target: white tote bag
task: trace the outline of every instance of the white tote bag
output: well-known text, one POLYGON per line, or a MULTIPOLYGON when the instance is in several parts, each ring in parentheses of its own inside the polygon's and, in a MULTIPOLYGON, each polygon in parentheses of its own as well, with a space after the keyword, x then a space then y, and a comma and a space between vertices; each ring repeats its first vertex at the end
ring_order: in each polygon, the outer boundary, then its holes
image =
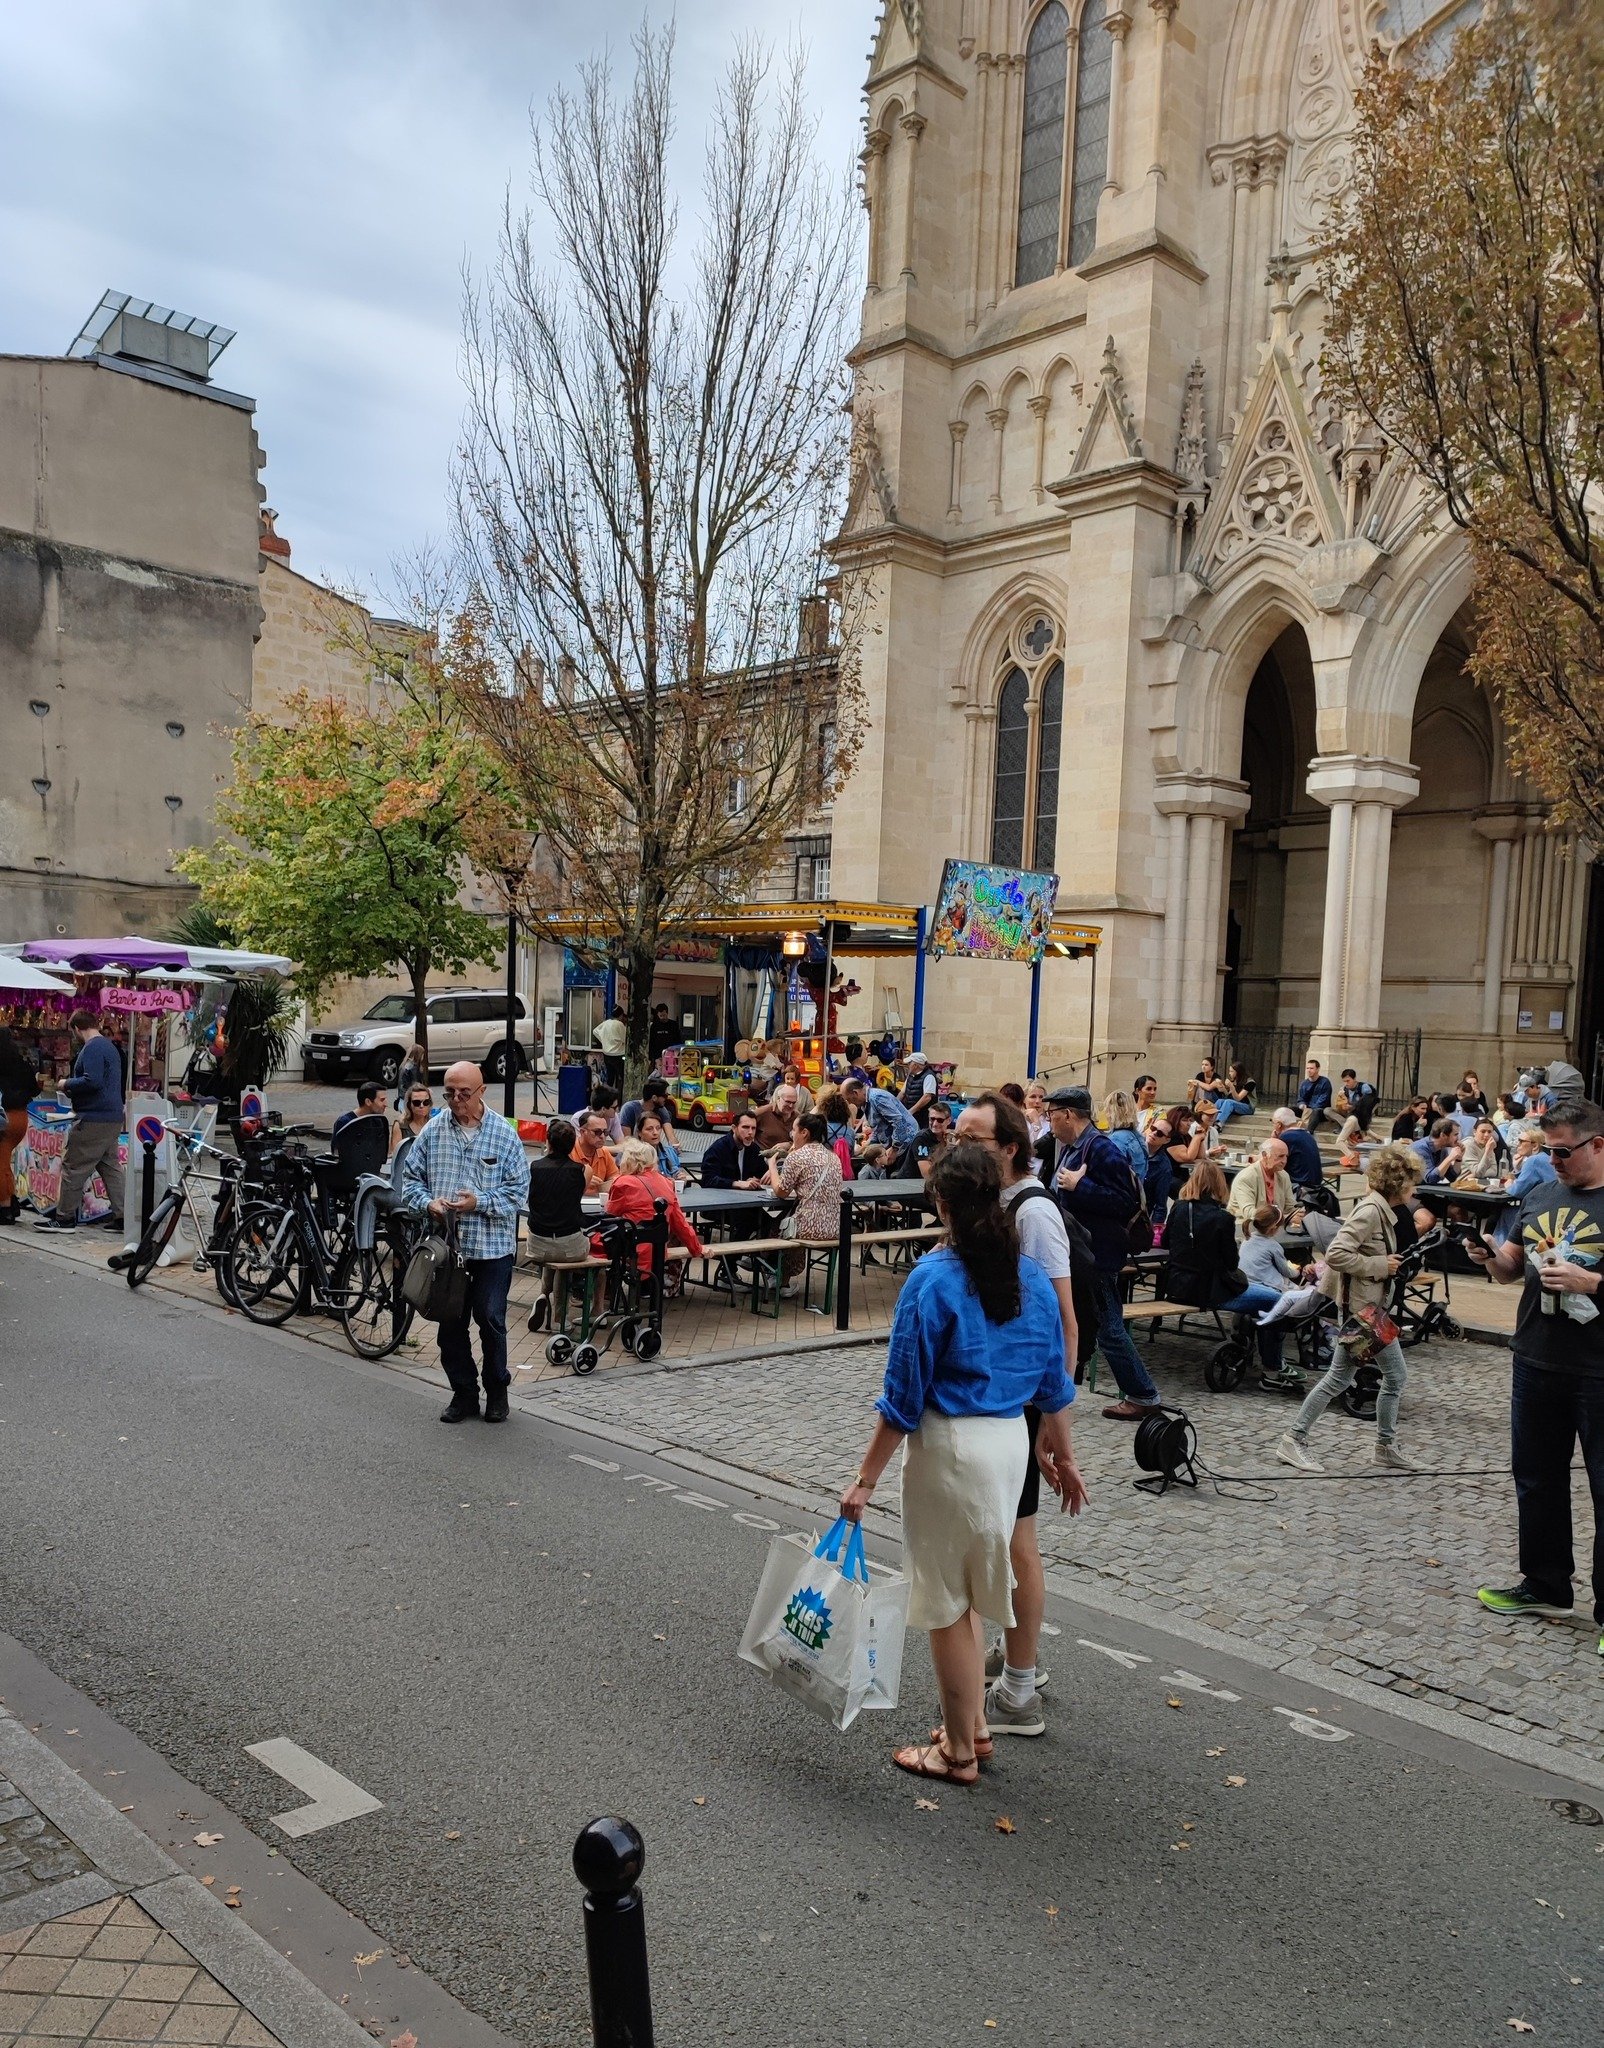
POLYGON ((865 1557, 861 1525, 840 1518, 815 1548, 799 1535, 774 1537, 739 1650, 739 1657, 767 1674, 772 1682, 837 1727, 845 1730, 861 1710, 890 1709, 898 1703, 909 1588, 903 1574, 876 1569, 872 1575, 865 1557))

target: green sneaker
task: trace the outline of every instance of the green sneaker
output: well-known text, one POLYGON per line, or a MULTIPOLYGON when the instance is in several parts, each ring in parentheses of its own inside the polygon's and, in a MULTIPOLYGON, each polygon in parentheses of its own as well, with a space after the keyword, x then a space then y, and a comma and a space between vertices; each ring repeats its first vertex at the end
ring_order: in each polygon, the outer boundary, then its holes
POLYGON ((1523 1582, 1512 1587, 1504 1589, 1481 1587, 1477 1596, 1483 1606, 1496 1613, 1507 1615, 1529 1615, 1567 1619, 1573 1611, 1570 1604, 1561 1605, 1541 1599, 1523 1582))

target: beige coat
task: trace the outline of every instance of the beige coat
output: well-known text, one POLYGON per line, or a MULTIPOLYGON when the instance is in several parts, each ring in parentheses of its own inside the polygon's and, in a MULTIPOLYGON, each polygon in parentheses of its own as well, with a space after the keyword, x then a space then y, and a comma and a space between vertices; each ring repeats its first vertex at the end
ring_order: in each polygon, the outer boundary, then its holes
POLYGON ((1244 1236, 1254 1211, 1267 1201, 1280 1209, 1284 1219, 1289 1218, 1296 1205, 1290 1177, 1284 1169, 1276 1172, 1272 1191, 1266 1193, 1262 1164, 1256 1160, 1241 1169, 1232 1181, 1227 1204, 1230 1212, 1241 1224, 1244 1236))
POLYGON ((1342 1302, 1344 1278, 1348 1286, 1348 1306, 1352 1311, 1367 1305, 1386 1305, 1392 1288, 1387 1262, 1397 1249, 1397 1227, 1392 1207, 1380 1193, 1370 1189, 1359 1200, 1328 1248, 1322 1290, 1331 1299, 1342 1302))

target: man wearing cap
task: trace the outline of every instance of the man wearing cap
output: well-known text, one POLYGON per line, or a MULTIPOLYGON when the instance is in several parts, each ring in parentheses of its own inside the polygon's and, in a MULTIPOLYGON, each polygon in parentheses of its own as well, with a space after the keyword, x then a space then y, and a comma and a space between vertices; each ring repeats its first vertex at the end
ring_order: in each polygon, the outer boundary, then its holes
POLYGON ((1097 1274, 1097 1345, 1118 1383, 1122 1399, 1102 1410, 1106 1418, 1134 1422, 1159 1404, 1159 1395, 1123 1322, 1118 1279, 1129 1252, 1128 1227, 1142 1197, 1136 1178, 1119 1149, 1094 1125, 1092 1095, 1082 1087, 1065 1087, 1047 1096, 1050 1130, 1038 1147, 1042 1179, 1065 1210, 1083 1226, 1092 1242, 1097 1274))
POLYGON ((900 1101, 922 1126, 926 1122, 930 1107, 937 1097, 937 1077, 926 1055, 921 1051, 914 1051, 905 1056, 906 1078, 900 1093, 900 1101))

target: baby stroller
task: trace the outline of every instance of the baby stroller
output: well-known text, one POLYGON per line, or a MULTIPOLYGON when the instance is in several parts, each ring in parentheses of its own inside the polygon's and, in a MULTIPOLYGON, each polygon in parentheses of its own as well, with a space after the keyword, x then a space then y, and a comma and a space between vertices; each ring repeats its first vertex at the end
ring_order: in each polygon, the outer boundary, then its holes
POLYGON ((624 1350, 644 1362, 655 1358, 663 1348, 661 1330, 667 1239, 666 1203, 659 1197, 652 1222, 637 1224, 621 1217, 602 1217, 595 1234, 609 1263, 605 1278, 607 1309, 592 1319, 580 1341, 559 1330, 548 1339, 544 1350, 548 1363, 582 1376, 593 1371, 616 1337, 624 1350), (642 1243, 651 1246, 650 1268, 642 1274, 636 1251, 642 1243))
MULTIPOLYGON (((1455 1340, 1464 1336, 1463 1327, 1451 1313, 1445 1293, 1440 1299, 1437 1293, 1437 1274, 1425 1271, 1429 1257, 1444 1246, 1448 1233, 1440 1226, 1422 1235, 1402 1257, 1388 1310, 1398 1328, 1398 1342, 1404 1346, 1416 1346, 1436 1335, 1455 1340)), ((1338 1397, 1338 1405, 1351 1416, 1364 1421, 1374 1420, 1382 1376, 1375 1364, 1359 1365, 1353 1383, 1338 1397)))

